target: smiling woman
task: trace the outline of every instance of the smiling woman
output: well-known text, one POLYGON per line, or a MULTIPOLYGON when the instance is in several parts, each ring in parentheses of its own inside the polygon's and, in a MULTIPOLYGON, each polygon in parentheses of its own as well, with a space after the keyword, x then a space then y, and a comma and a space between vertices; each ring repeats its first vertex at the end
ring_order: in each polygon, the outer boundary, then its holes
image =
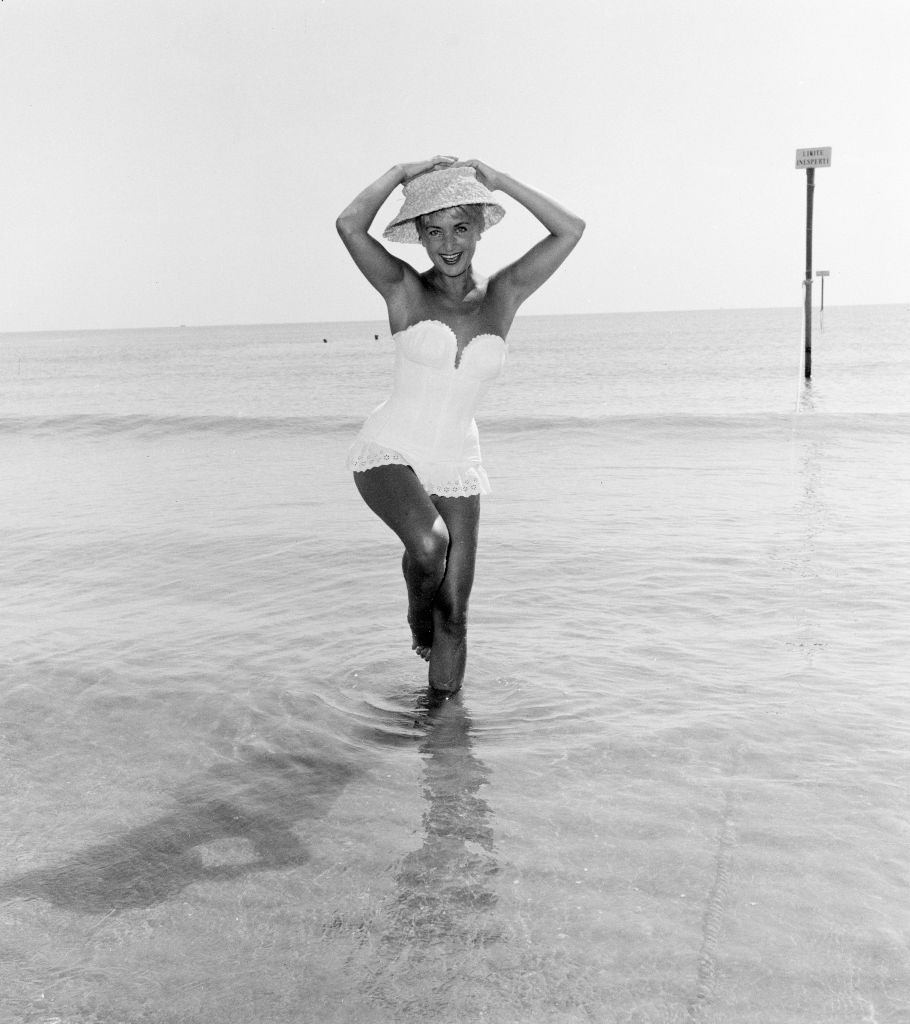
POLYGON ((448 215, 475 227, 481 234, 486 225, 482 207, 477 204, 464 204, 422 215, 416 219, 417 231, 421 242, 425 244, 425 240, 431 230, 438 229, 432 218, 444 217, 448 215))
POLYGON ((461 267, 471 263, 475 247, 485 225, 481 206, 475 204, 452 207, 422 215, 415 220, 418 237, 432 260, 438 255, 444 267, 461 267))
POLYGON ((402 566, 407 588, 413 649, 428 662, 431 693, 447 697, 462 688, 467 650, 467 608, 474 575, 481 495, 491 489, 482 463, 474 410, 505 362, 507 334, 519 307, 564 261, 585 230, 583 221, 546 196, 477 160, 459 161, 448 155, 394 167, 359 194, 337 219, 337 229, 357 266, 385 300, 397 350, 392 395, 369 416, 352 447, 348 459, 357 488, 367 505, 398 535, 404 546, 402 566), (473 257, 484 230, 498 223, 506 213, 491 193, 498 189, 521 204, 541 222, 549 233, 522 257, 486 280, 473 271, 473 257), (398 184, 404 184, 404 204, 382 235, 387 241, 422 244, 432 266, 421 274, 393 255, 368 232, 380 207, 398 184))

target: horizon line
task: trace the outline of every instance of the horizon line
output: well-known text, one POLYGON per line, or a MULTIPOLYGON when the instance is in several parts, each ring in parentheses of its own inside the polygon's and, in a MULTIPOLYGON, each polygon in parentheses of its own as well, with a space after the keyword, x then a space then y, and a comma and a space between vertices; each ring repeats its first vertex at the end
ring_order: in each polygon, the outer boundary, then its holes
MULTIPOLYGON (((0 338, 27 335, 73 333, 101 333, 133 331, 195 330, 202 329, 280 327, 333 324, 385 324, 385 318, 364 319, 297 320, 283 321, 253 321, 233 323, 163 323, 148 325, 122 325, 110 327, 73 327, 39 328, 0 331, 0 338)), ((560 313, 537 313, 517 314, 516 320, 555 317, 658 315, 678 313, 737 312, 779 310, 791 310, 802 313, 805 307, 801 303, 791 305, 669 308, 663 309, 639 309, 560 313)), ((910 305, 909 300, 890 302, 835 303, 826 305, 825 309, 841 309, 868 308, 910 305)), ((820 307, 813 305, 813 309, 818 311, 820 307)))

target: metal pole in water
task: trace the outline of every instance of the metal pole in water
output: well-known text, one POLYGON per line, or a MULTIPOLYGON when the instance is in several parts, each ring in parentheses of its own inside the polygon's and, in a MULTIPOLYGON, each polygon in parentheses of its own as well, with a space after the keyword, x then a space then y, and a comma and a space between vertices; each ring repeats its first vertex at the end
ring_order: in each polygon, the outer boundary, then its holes
POLYGON ((804 367, 804 374, 807 381, 811 376, 811 343, 812 321, 812 243, 814 192, 815 184, 814 180, 815 168, 809 166, 806 170, 807 188, 806 211, 806 256, 805 279, 804 312, 804 346, 805 350, 804 367))
POLYGON ((812 293, 812 242, 814 189, 815 185, 814 176, 816 167, 829 167, 831 163, 831 147, 818 147, 796 150, 796 169, 805 169, 807 184, 806 243, 806 262, 804 286, 804 375, 806 380, 811 378, 812 293))

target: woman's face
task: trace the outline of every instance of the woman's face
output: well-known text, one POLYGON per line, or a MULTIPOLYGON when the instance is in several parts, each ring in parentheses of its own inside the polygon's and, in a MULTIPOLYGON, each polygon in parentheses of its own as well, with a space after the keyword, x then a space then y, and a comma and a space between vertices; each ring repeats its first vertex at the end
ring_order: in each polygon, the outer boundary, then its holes
POLYGON ((459 207, 450 207, 418 218, 418 231, 421 241, 436 269, 446 277, 456 277, 464 273, 470 267, 481 232, 478 220, 459 207))

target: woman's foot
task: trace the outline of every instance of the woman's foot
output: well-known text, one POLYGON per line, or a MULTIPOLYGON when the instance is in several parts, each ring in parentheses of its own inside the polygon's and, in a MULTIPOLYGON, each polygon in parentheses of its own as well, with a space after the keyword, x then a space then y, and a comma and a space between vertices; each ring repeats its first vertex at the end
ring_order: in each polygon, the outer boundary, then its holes
POLYGON ((429 662, 432 648, 433 634, 432 617, 428 623, 419 623, 409 612, 408 619, 412 637, 412 650, 425 661, 429 662))

